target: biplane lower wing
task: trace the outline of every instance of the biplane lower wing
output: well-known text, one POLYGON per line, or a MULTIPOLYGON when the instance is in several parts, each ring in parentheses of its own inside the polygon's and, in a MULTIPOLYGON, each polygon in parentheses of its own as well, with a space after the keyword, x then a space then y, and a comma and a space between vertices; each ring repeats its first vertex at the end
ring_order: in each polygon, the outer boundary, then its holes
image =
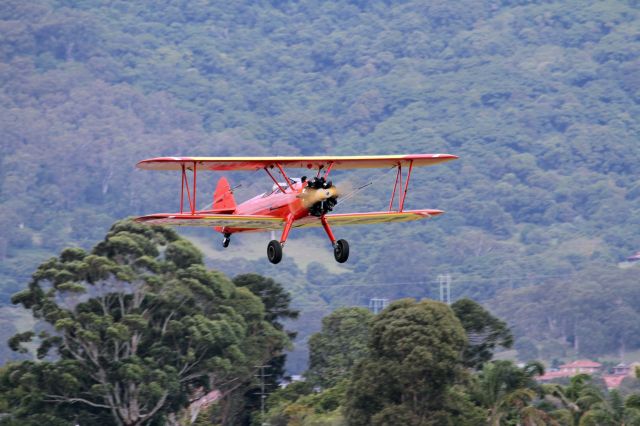
MULTIPOLYGON (((276 230, 284 227, 285 220, 278 217, 254 215, 213 214, 155 214, 136 218, 137 221, 152 225, 191 226, 198 227, 221 227, 232 228, 236 230, 276 230)), ((391 222, 408 222, 428 218, 442 214, 442 210, 406 210, 402 212, 378 212, 335 214, 326 215, 327 222, 332 226, 363 225, 391 222)), ((292 227, 297 228, 318 227, 322 226, 320 217, 308 216, 294 222, 292 227)))
POLYGON ((154 214, 136 218, 136 221, 152 225, 190 226, 197 227, 228 227, 255 230, 275 230, 283 228, 284 219, 272 216, 250 215, 220 214, 154 214))
MULTIPOLYGON (((332 226, 365 225, 393 222, 405 222, 419 220, 433 217, 445 213, 441 210, 406 210, 401 212, 392 211, 359 213, 333 214, 329 214, 325 216, 328 223, 332 226)), ((317 227, 322 226, 320 218, 308 216, 293 223, 294 228, 317 227)))

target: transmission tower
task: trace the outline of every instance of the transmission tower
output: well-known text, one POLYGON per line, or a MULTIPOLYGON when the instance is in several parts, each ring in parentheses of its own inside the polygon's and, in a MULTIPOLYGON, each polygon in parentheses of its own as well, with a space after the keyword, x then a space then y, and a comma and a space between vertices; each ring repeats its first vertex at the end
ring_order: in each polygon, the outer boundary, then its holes
POLYGON ((451 304, 451 275, 447 273, 448 274, 442 274, 438 275, 439 288, 440 294, 440 301, 449 305, 451 304))
POLYGON ((255 393, 260 396, 261 406, 261 412, 262 426, 269 426, 269 423, 264 421, 265 409, 265 401, 267 397, 268 393, 266 389, 265 378, 272 375, 270 374, 265 374, 265 368, 271 367, 268 365, 260 365, 254 367, 259 368, 259 373, 254 376, 260 379, 260 392, 255 393))
POLYGON ((374 314, 378 314, 379 313, 387 307, 389 303, 389 299, 383 298, 371 298, 369 302, 369 308, 374 314))

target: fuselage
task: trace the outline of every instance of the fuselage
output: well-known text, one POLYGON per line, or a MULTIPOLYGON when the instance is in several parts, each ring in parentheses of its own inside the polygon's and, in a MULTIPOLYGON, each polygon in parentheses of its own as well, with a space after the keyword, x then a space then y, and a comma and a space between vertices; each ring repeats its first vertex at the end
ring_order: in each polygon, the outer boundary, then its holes
MULTIPOLYGON (((326 189, 318 189, 310 188, 306 182, 295 180, 290 187, 285 182, 274 186, 271 192, 261 194, 250 199, 238 205, 231 214, 242 215, 253 215, 268 216, 280 218, 285 222, 291 220, 294 222, 302 218, 312 215, 311 210, 312 205, 328 198, 337 196, 337 191, 334 187, 326 189)), ((221 227, 214 228, 219 232, 229 234, 240 232, 259 232, 262 230, 257 229, 221 227)))
POLYGON ((242 215, 262 215, 286 218, 293 214, 294 220, 309 215, 309 210, 303 201, 302 194, 305 189, 305 184, 300 182, 295 182, 291 188, 287 186, 282 185, 286 190, 285 194, 277 187, 270 193, 265 193, 252 198, 238 205, 234 213, 242 215))

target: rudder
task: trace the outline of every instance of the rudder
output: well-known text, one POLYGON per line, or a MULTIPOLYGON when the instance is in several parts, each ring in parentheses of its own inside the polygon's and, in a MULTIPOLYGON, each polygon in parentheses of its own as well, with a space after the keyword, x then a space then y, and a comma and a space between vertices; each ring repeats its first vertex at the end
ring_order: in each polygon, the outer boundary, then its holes
POLYGON ((224 176, 218 182, 216 189, 213 196, 213 202, 212 206, 213 212, 220 213, 233 213, 236 209, 236 203, 233 194, 233 192, 228 181, 224 176))

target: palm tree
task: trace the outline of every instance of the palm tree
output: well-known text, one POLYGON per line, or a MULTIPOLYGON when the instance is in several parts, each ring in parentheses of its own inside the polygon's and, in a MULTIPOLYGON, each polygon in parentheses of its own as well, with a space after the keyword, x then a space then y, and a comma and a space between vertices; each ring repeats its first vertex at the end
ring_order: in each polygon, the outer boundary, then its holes
POLYGON ((579 374, 571 377, 570 382, 566 387, 558 384, 551 384, 543 385, 544 393, 548 400, 549 398, 554 405, 563 407, 549 413, 564 425, 575 426, 579 425, 580 419, 585 412, 594 404, 602 401, 603 397, 596 388, 589 384, 591 376, 587 374, 579 374))
POLYGON ((628 426, 640 424, 640 395, 630 395, 625 402, 618 391, 612 390, 608 398, 594 404, 584 414, 580 420, 579 426, 628 426))
POLYGON ((548 398, 554 398, 554 402, 561 404, 563 408, 553 411, 549 414, 564 425, 573 426, 623 426, 640 425, 640 395, 631 395, 624 402, 618 391, 612 390, 607 399, 597 387, 590 383, 591 377, 585 373, 572 377, 568 386, 563 386, 555 384, 545 385, 545 392, 548 398))
POLYGON ((522 368, 517 367, 512 361, 495 361, 490 363, 486 363, 476 379, 472 393, 475 400, 481 405, 488 409, 488 424, 492 426, 499 426, 510 421, 515 421, 521 425, 533 426, 558 423, 545 412, 533 406, 533 402, 541 395, 542 389, 536 381, 535 377, 544 373, 544 366, 538 362, 530 362, 522 368))

